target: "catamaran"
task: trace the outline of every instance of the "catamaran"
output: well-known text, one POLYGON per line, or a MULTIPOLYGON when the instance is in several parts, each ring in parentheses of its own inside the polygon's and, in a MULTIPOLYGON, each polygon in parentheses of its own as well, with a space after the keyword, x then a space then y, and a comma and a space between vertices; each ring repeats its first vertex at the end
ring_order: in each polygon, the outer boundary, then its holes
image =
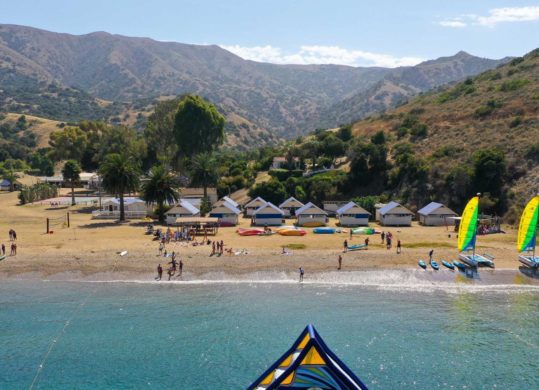
POLYGON ((539 194, 529 201, 523 212, 520 221, 518 233, 517 247, 519 254, 519 261, 527 266, 535 269, 539 268, 539 257, 536 256, 536 244, 539 210, 539 194))
POLYGON ((316 389, 355 390, 367 390, 367 387, 354 374, 326 345, 313 326, 308 325, 290 349, 253 383, 247 389, 252 390, 283 389, 316 389))
POLYGON ((458 236, 458 242, 459 258, 471 267, 486 266, 494 268, 493 258, 488 255, 480 255, 476 253, 476 241, 478 222, 480 193, 469 201, 465 208, 461 218, 458 236))

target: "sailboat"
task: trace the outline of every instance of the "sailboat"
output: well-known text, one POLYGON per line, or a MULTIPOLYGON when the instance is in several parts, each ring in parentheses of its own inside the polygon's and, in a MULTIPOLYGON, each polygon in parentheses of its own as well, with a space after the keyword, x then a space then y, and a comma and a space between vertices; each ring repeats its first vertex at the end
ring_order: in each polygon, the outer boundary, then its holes
POLYGON ((367 387, 354 374, 326 345, 318 333, 312 325, 308 325, 290 349, 267 370, 252 384, 247 389, 252 390, 281 389, 312 389, 367 390, 367 387))
POLYGON ((520 220, 517 243, 517 247, 519 254, 519 261, 527 266, 535 269, 539 268, 539 257, 536 256, 536 244, 539 210, 539 194, 529 201, 524 210, 520 220))
POLYGON ((459 258, 468 265, 475 268, 481 265, 488 266, 493 268, 494 266, 493 258, 486 255, 480 255, 476 253, 476 242, 479 211, 479 205, 480 193, 476 197, 471 198, 465 208, 460 221, 458 237, 458 242, 459 258))

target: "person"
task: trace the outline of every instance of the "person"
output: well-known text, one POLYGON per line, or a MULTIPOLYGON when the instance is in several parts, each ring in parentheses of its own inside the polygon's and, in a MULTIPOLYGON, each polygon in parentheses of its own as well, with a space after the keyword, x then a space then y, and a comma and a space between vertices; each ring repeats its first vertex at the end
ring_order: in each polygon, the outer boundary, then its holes
POLYGON ((352 240, 352 235, 353 233, 352 228, 350 228, 349 237, 350 240, 352 240))
POLYGON ((348 241, 345 239, 343 245, 344 251, 345 253, 348 249, 348 241))
POLYGON ((385 236, 386 236, 384 231, 382 231, 381 236, 381 240, 382 244, 383 244, 385 240, 385 236))
POLYGON ((220 242, 220 255, 223 255, 224 247, 224 243, 222 239, 220 242))
POLYGON ((10 229, 9 232, 9 241, 13 241, 13 229, 10 229))
POLYGON ((397 248, 396 253, 399 254, 401 253, 401 241, 402 240, 398 239, 397 244, 397 248))
POLYGON ((163 254, 164 244, 161 242, 159 246, 159 255, 162 255, 163 254))
POLYGON ((342 257, 340 254, 338 257, 338 270, 341 270, 342 266, 342 257))
POLYGON ((389 236, 387 236, 386 240, 387 244, 386 246, 387 250, 391 249, 392 243, 392 238, 389 236))
POLYGON ((299 278, 299 282, 303 282, 304 274, 304 270, 301 266, 299 269, 299 274, 300 274, 299 278))
POLYGON ((13 243, 11 245, 11 251, 10 255, 12 256, 16 255, 16 245, 17 244, 13 243))
POLYGON ((178 277, 182 276, 183 268, 183 262, 180 258, 179 263, 179 272, 178 277))
POLYGON ((5 255, 5 244, 2 243, 1 247, 2 255, 5 255))
POLYGON ((158 275, 156 279, 157 280, 161 280, 162 278, 163 269, 160 263, 157 268, 157 275, 158 275))
POLYGON ((365 238, 365 246, 368 247, 369 243, 369 238, 367 238, 369 237, 365 238))
POLYGON ((168 255, 167 251, 165 248, 163 255, 164 258, 165 256, 165 259, 168 255))
POLYGON ((432 248, 429 253, 429 261, 432 261, 434 251, 432 248))
POLYGON ((169 268, 167 272, 168 274, 168 279, 170 282, 171 277, 173 274, 172 268, 169 268))
POLYGON ((174 263, 176 259, 176 255, 174 250, 171 255, 172 260, 174 263))
POLYGON ((175 259, 175 257, 173 257, 171 261, 172 262, 167 263, 172 265, 171 266, 171 267, 174 272, 175 272, 177 267, 177 263, 175 259))
POLYGON ((212 251, 210 256, 211 256, 215 255, 216 251, 216 244, 214 240, 212 243, 212 251))

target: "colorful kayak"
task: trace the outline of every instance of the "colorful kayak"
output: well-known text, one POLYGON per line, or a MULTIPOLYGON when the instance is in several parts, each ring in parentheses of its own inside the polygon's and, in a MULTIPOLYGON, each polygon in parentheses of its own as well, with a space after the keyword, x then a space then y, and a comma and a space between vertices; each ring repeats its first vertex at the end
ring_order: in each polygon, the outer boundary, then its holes
POLYGON ((437 262, 433 260, 431 260, 430 263, 431 267, 435 270, 439 270, 439 266, 437 262))
POLYGON ((254 382, 246 389, 250 390, 279 389, 334 389, 367 390, 367 388, 357 376, 330 350, 312 325, 308 325, 290 349, 282 356, 254 382))
POLYGON ((236 232, 241 236, 256 236, 265 234, 264 229, 250 228, 249 228, 238 228, 236 232))
POLYGON ((426 269, 427 267, 426 263, 424 262, 426 261, 420 260, 419 259, 418 264, 421 268, 426 269))
POLYGON ((450 270, 454 270, 455 266, 451 263, 447 262, 449 261, 442 260, 442 264, 447 268, 452 269, 450 270))
POLYGON ((306 233, 306 231, 302 229, 299 229, 296 228, 292 229, 280 229, 276 232, 280 235, 285 236, 304 236, 306 233))
POLYGON ((374 228, 366 227, 358 227, 360 228, 356 228, 352 229, 352 234, 360 234, 371 235, 376 233, 376 231, 374 228))
POLYGON ((356 244, 358 245, 354 245, 348 246, 347 251, 353 251, 367 249, 367 245, 365 244, 356 244))
POLYGON ((318 234, 333 234, 337 231, 336 230, 335 228, 327 227, 318 227, 313 229, 313 233, 318 234))
POLYGON ((459 269, 459 270, 464 271, 465 271, 466 267, 464 264, 456 260, 454 260, 453 263, 453 265, 459 269))

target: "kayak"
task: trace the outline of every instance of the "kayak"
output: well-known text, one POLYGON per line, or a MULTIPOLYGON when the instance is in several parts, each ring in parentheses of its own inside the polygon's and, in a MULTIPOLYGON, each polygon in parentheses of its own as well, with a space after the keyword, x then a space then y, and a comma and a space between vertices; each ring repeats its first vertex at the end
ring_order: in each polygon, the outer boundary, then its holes
POLYGON ((377 232, 375 230, 374 228, 366 227, 359 227, 361 228, 356 228, 352 229, 352 234, 360 234, 371 235, 377 232))
POLYGON ((264 230, 263 229, 249 228, 238 228, 237 231, 238 234, 242 236, 255 236, 264 234, 264 230))
POLYGON ((427 267, 425 262, 423 260, 420 260, 419 259, 418 264, 421 268, 426 269, 426 267, 427 267))
POLYGON ((1 257, 0 255, 0 261, 4 260, 6 257, 6 255, 2 255, 1 257))
POLYGON ((293 228, 295 229, 282 229, 278 230, 277 234, 284 236, 304 236, 306 233, 306 231, 301 229, 293 228))
POLYGON ((439 266, 437 262, 433 260, 431 260, 430 263, 431 267, 435 270, 439 270, 439 266))
POLYGON ((442 260, 442 264, 446 267, 452 270, 454 270, 455 266, 451 263, 448 262, 444 260, 442 260))
POLYGON ((333 234, 337 231, 336 230, 335 228, 327 227, 318 227, 313 229, 313 233, 318 234, 333 234))
POLYGON ((358 245, 354 245, 348 246, 347 251, 353 251, 358 250, 367 249, 367 245, 363 244, 356 244, 358 245))
POLYGON ((464 271, 465 271, 466 267, 464 264, 456 260, 454 260, 453 263, 453 265, 457 267, 459 270, 464 271))

